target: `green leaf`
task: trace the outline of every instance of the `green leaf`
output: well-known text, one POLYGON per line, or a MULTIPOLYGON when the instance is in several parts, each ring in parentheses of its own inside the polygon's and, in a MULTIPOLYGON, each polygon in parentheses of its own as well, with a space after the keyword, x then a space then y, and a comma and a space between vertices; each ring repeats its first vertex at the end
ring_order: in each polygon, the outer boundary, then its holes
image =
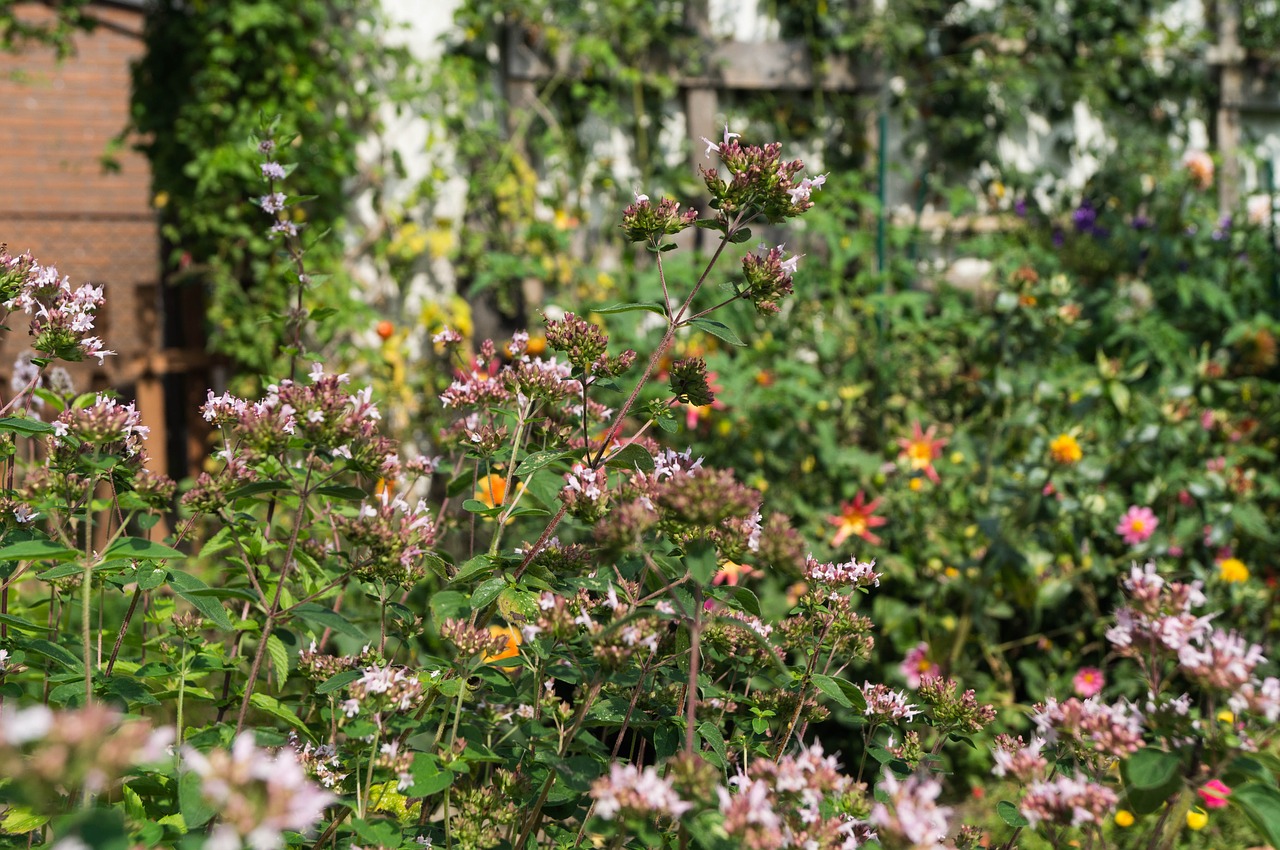
POLYGON ((186 825, 189 829, 197 829, 205 824, 217 814, 217 809, 205 800, 202 793, 203 782, 201 777, 193 771, 187 771, 182 774, 179 784, 178 794, 180 809, 186 825))
POLYGON ((570 451, 561 451, 545 450, 528 454, 517 466, 515 472, 515 476, 526 476, 551 464, 558 460, 569 459, 575 456, 576 452, 570 451))
POLYGON ((314 740, 312 733, 297 715, 290 709, 278 700, 266 694, 259 692, 254 692, 250 698, 250 703, 256 708, 282 721, 309 739, 314 740))
POLYGON ((736 334, 733 330, 721 322, 705 318, 692 319, 689 323, 690 325, 719 338, 732 345, 742 347, 746 345, 736 334))
POLYGON ((430 595, 429 605, 433 617, 438 623, 446 619, 462 617, 470 612, 467 595, 458 591, 446 590, 437 592, 430 595))
POLYGON ((39 814, 24 806, 12 806, 5 811, 3 818, 0 821, 0 831, 10 835, 20 835, 38 829, 48 823, 50 816, 39 814))
POLYGON ((296 606, 289 611, 293 616, 307 623, 330 629, 335 632, 364 641, 368 639, 366 633, 354 625, 342 615, 328 608, 312 602, 308 602, 296 606))
POLYGON ((708 744, 719 759, 718 767, 727 768, 729 763, 726 745, 723 735, 718 726, 710 722, 704 722, 698 728, 698 732, 704 742, 708 744))
POLYGON ((29 436, 33 436, 38 434, 49 433, 53 431, 53 424, 33 419, 13 417, 0 418, 0 432, 10 432, 29 436))
POLYGON ((485 581, 478 585, 471 595, 470 602, 472 610, 479 610, 487 606, 495 600, 506 586, 506 580, 501 577, 495 577, 485 581))
POLYGON ((485 517, 494 517, 501 513, 503 506, 500 505, 491 507, 482 501, 475 499, 468 499, 463 502, 462 508, 466 511, 485 517))
POLYGON ((341 689, 352 682, 360 678, 364 674, 359 670, 348 670, 334 675, 320 684, 315 690, 315 694, 327 694, 341 689))
POLYGON ((4 624, 12 628, 32 633, 40 633, 45 631, 46 627, 37 625, 26 620, 9 614, 0 614, 0 624, 4 624))
POLYGON ((470 559, 461 565, 458 572, 450 582, 455 584, 484 574, 492 570, 496 563, 496 559, 487 554, 481 554, 470 559))
POLYGON ((695 541, 687 547, 683 561, 685 568, 695 581, 704 586, 710 582, 717 571, 718 563, 714 546, 702 541, 695 541))
POLYGON ((230 491, 226 494, 229 500, 235 500, 263 493, 289 489, 288 482, 276 480, 269 480, 250 483, 230 491))
POLYGON ((853 703, 835 678, 819 674, 813 674, 812 679, 815 686, 825 695, 844 707, 853 708, 853 703))
POLYGON ((756 595, 749 588, 739 585, 732 587, 730 593, 744 611, 757 617, 761 617, 762 615, 760 604, 756 595))
POLYGON ((1181 788, 1180 761, 1176 755, 1152 748, 1148 748, 1139 751, 1121 763, 1121 776, 1126 788, 1125 801, 1128 807, 1137 814, 1148 814, 1161 808, 1181 788))
POLYGON ((169 570, 169 583, 178 595, 194 607, 220 629, 227 631, 233 630, 234 626, 229 618, 223 605, 215 599, 202 595, 195 594, 190 591, 206 590, 210 588, 196 577, 179 570, 169 570))
POLYGON ((607 459, 606 466, 612 468, 650 472, 655 468, 654 460, 647 450, 635 443, 631 443, 607 459))
POLYGON ((21 645, 27 652, 41 655, 56 661, 71 670, 78 671, 82 669, 81 661, 68 650, 45 639, 34 639, 21 645))
POLYGON ((185 553, 163 544, 134 537, 123 537, 116 540, 103 552, 100 560, 105 561, 115 559, 184 559, 188 557, 185 553))
POLYGON ((1272 847, 1280 847, 1280 790, 1270 785, 1259 783, 1249 783, 1234 790, 1229 799, 1230 803, 1239 807, 1272 847))
POLYGON ((399 847, 401 843, 401 831, 395 823, 387 819, 369 820, 358 818, 353 818, 351 824, 357 836, 362 839, 362 843, 378 847, 399 847))
POLYGON ((288 651, 278 636, 273 633, 267 639, 267 650, 276 673, 277 684, 280 688, 284 687, 288 677, 289 664, 288 651))
POLYGON ((159 705, 160 703, 143 684, 131 677, 121 674, 117 669, 110 678, 102 684, 101 691, 103 695, 119 697, 130 709, 140 705, 159 705))
POLYGON ((1118 412, 1122 415, 1126 414, 1128 410, 1131 396, 1129 388, 1125 385, 1117 381, 1113 381, 1108 384, 1108 392, 1112 402, 1118 412))
POLYGON ((11 544, 0 549, 0 561, 51 560, 69 560, 78 557, 81 553, 76 550, 68 548, 49 539, 37 539, 11 544))
POLYGON ((603 315, 618 314, 639 311, 647 311, 665 317, 666 311, 662 303, 658 302, 633 302, 619 304, 591 310, 597 314, 603 315))
POLYGON ((435 755, 427 753, 416 753, 410 771, 413 778, 413 785, 403 793, 410 797, 427 797, 444 790, 452 784, 457 775, 450 771, 441 769, 440 762, 435 755))
POLYGON ((1180 766, 1180 760, 1175 754, 1152 748, 1145 748, 1135 753, 1128 758, 1125 765, 1125 780, 1130 786, 1142 789, 1152 789, 1162 787, 1175 777, 1180 766))
POLYGON ((360 488, 352 486, 334 485, 327 485, 317 488, 314 492, 315 495, 351 501, 360 501, 370 496, 366 491, 360 488))
POLYGON ((1014 827, 1024 827, 1029 825, 1029 820, 1022 815, 1015 804, 1009 801, 1000 801, 997 805, 997 812, 1007 825, 1014 827))
POLYGON ((752 237, 752 232, 750 228, 743 227, 733 233, 728 239, 729 242, 733 244, 741 244, 749 241, 752 237))

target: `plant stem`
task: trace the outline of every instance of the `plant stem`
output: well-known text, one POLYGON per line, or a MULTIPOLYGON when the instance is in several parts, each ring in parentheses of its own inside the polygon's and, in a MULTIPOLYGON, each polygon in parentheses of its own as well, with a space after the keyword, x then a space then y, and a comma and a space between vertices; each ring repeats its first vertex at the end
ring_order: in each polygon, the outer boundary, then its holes
POLYGON ((294 564, 293 552, 295 551, 309 492, 310 481, 313 473, 315 456, 313 451, 307 459, 307 471, 303 486, 299 494, 299 515, 294 522, 289 543, 285 551, 284 562, 272 602, 265 621, 257 650, 253 661, 238 715, 236 730, 237 734, 243 729, 251 698, 268 646, 268 642, 276 623, 280 610, 280 603, 285 583, 294 564))

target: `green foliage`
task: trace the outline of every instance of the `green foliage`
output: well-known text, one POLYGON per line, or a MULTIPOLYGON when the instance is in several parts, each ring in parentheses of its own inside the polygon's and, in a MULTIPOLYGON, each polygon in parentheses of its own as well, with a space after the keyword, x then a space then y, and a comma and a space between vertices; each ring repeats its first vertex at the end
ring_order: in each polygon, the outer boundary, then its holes
POLYGON ((362 312, 344 265, 341 240, 321 238, 328 230, 343 228, 353 187, 362 183, 356 147, 379 126, 381 108, 403 97, 403 87, 411 85, 411 64, 404 49, 387 47, 385 26, 376 3, 365 0, 311 0, 287 4, 257 0, 166 2, 157 3, 147 16, 146 53, 135 69, 131 128, 151 162, 156 205, 160 211, 171 283, 205 300, 212 345, 252 374, 279 371, 277 343, 262 324, 289 312, 298 269, 273 261, 279 246, 266 237, 261 212, 242 200, 266 193, 257 154, 244 140, 264 133, 263 116, 286 116, 274 135, 290 144, 299 168, 290 181, 292 192, 315 199, 292 212, 304 235, 313 267, 334 270, 329 281, 317 281, 324 303, 336 310, 318 329, 323 341, 362 312))
POLYGON ((85 30, 92 31, 97 21, 87 9, 92 0, 66 0, 53 4, 39 4, 27 3, 22 0, 0 0, 0 51, 18 52, 37 46, 52 48, 60 59, 70 55, 74 49, 73 38, 76 33, 85 30))

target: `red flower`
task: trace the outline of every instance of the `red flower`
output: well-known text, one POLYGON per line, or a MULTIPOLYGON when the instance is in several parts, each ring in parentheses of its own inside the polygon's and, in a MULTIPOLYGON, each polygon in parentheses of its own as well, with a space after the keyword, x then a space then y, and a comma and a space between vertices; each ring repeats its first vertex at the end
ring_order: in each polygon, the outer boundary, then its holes
POLYGON ((852 501, 843 502, 840 514, 828 516, 829 521, 838 528, 831 545, 838 547, 851 536, 857 536, 874 545, 878 545, 882 542, 880 537, 872 533, 871 529, 885 525, 888 521, 883 517, 873 515, 881 501, 878 497, 869 503, 865 502, 865 493, 860 490, 852 501))
POLYGON ((936 438, 936 424, 923 431, 918 420, 913 423, 912 438, 901 438, 896 441, 902 450, 898 458, 908 461, 912 470, 922 472, 935 484, 939 483, 939 476, 932 462, 941 456, 942 449, 947 443, 946 438, 936 438))

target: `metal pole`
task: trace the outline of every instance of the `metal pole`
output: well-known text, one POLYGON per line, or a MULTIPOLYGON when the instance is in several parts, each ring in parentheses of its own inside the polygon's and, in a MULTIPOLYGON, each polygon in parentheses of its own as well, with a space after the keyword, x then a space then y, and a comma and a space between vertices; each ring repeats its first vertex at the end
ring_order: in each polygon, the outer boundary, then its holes
MULTIPOLYGON (((888 112, 882 102, 880 109, 878 124, 878 197, 879 203, 877 237, 877 269, 882 275, 885 271, 886 261, 887 197, 887 158, 888 112)), ((881 284, 882 292, 885 285, 883 279, 881 284)))

